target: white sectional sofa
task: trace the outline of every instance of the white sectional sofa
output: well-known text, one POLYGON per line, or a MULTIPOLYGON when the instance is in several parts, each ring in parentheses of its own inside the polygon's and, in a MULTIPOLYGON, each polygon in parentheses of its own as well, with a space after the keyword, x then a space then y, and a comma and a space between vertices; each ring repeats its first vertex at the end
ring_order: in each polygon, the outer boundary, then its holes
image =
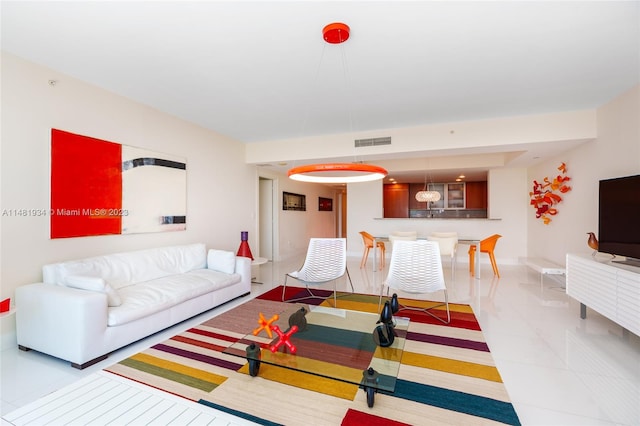
POLYGON ((232 251, 207 250, 205 244, 199 243, 113 254, 43 266, 43 282, 21 286, 16 291, 16 320, 18 345, 21 350, 36 350, 71 362, 72 366, 81 369, 106 358, 110 352, 238 297, 248 295, 251 289, 251 259, 244 257, 237 257, 232 251))

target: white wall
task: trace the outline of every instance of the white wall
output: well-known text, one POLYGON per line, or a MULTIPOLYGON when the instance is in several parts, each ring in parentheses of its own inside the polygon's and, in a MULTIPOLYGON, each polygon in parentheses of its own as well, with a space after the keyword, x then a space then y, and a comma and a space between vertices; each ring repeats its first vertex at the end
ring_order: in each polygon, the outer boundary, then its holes
POLYGON ((501 151, 520 151, 523 144, 546 142, 557 142, 589 139, 595 136, 595 110, 584 110, 546 114, 509 117, 460 122, 436 124, 404 128, 382 129, 373 131, 326 135, 248 144, 247 149, 247 163, 266 163, 270 162, 357 156, 361 160, 369 157, 383 159, 397 153, 416 153, 433 152, 449 153, 453 150, 465 148, 482 148, 485 153, 501 151), (388 136, 392 137, 392 144, 354 149, 354 139, 375 137, 388 136))
MULTIPOLYGON (((243 144, 72 78, 3 53, 2 60, 1 199, 0 210, 19 209, 50 209, 50 129, 55 128, 110 141, 187 157, 187 231, 131 235, 102 236, 50 240, 49 217, 26 217, 2 216, 0 223, 0 298, 13 298, 15 287, 41 280, 41 267, 47 263, 122 251, 174 244, 205 242, 207 246, 236 251, 239 245, 241 231, 249 231, 250 237, 255 236, 256 188, 257 175, 255 166, 245 165, 243 144), (52 79, 59 82, 53 87, 47 83, 52 79)), ((14 342, 15 320, 13 316, 2 319, 2 344, 14 342)))
POLYGON ((530 184, 535 179, 556 176, 559 172, 555 168, 563 161, 567 166, 567 175, 571 177, 571 191, 565 194, 563 201, 557 205, 559 212, 549 225, 544 225, 541 220, 535 219, 534 210, 530 208, 528 219, 528 228, 529 240, 528 251, 530 256, 546 257, 564 265, 566 253, 588 253, 592 251, 587 245, 587 232, 598 232, 598 183, 601 179, 640 174, 640 86, 637 86, 597 109, 597 129, 598 135, 596 140, 548 161, 530 170, 528 176, 530 184))

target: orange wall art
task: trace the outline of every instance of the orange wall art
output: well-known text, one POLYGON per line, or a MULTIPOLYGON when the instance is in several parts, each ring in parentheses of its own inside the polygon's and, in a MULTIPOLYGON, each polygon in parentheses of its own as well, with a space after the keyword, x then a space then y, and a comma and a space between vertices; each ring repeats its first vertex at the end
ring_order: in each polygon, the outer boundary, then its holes
POLYGON ((571 187, 566 183, 572 179, 567 174, 567 168, 564 162, 557 168, 561 173, 551 180, 546 176, 542 182, 533 181, 533 191, 529 193, 530 197, 530 203, 534 208, 536 212, 536 218, 542 219, 544 224, 547 225, 552 221, 551 216, 558 214, 557 206, 563 199, 561 195, 570 191, 571 187))

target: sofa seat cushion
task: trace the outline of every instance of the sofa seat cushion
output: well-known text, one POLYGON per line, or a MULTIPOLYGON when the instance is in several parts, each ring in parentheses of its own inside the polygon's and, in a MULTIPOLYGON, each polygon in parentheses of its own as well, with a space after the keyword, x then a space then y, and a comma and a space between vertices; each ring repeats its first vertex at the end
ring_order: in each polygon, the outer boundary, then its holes
POLYGON ((117 326, 131 322, 169 308, 182 302, 222 288, 230 286, 241 281, 241 276, 237 274, 227 274, 207 269, 198 269, 186 273, 173 275, 155 279, 120 288, 118 292, 122 301, 122 305, 108 308, 108 326, 117 326))

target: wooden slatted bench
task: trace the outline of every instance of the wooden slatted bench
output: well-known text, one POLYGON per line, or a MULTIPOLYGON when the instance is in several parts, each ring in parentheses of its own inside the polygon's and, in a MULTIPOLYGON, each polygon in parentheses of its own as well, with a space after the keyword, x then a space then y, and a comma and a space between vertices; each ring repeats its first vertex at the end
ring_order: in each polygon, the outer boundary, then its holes
POLYGON ((521 258, 521 262, 530 268, 540 273, 540 283, 542 287, 544 275, 566 275, 566 269, 564 265, 560 265, 549 260, 541 258, 529 257, 525 258, 521 258))

